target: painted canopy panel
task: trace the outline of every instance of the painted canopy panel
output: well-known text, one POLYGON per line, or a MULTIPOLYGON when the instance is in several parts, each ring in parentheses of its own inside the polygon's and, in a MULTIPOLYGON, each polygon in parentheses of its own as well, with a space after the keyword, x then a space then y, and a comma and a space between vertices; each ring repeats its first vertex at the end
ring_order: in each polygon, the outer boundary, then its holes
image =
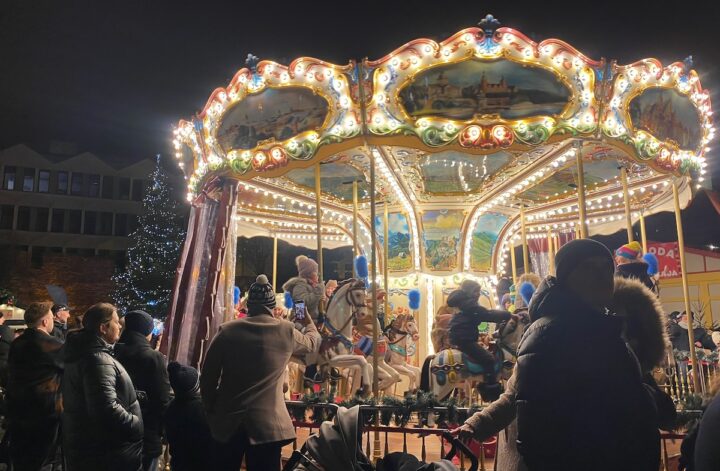
MULTIPOLYGON (((573 165, 556 172, 552 174, 541 183, 519 194, 519 198, 539 202, 555 198, 567 193, 575 192, 577 185, 577 167, 573 165)), ((618 161, 610 159, 584 163, 585 182, 586 188, 589 190, 602 185, 606 182, 616 178, 619 174, 618 165, 618 161)))
POLYGON ((495 173, 510 162, 512 155, 506 152, 499 152, 494 154, 481 156, 470 155, 455 151, 447 151, 436 154, 428 154, 421 158, 418 163, 424 187, 424 192, 445 194, 450 193, 465 193, 478 191, 487 179, 491 178, 495 173))
MULTIPOLYGON (((389 213, 388 218, 389 222, 388 227, 389 238, 388 245, 388 267, 390 271, 406 271, 412 268, 412 257, 410 247, 410 232, 406 216, 401 213, 389 213)), ((384 237, 383 216, 377 216, 375 220, 375 228, 378 235, 379 245, 384 246, 384 237)))
POLYGON ((221 147, 227 152, 233 149, 253 149, 261 142, 271 139, 278 141, 288 139, 305 131, 321 128, 328 113, 328 104, 323 98, 308 89, 298 87, 282 89, 267 89, 255 95, 250 95, 234 106, 227 112, 217 133, 217 138, 221 147))
MULTIPOLYGON (((347 201, 352 201, 352 181, 356 180, 359 182, 358 187, 358 195, 360 199, 366 199, 369 195, 369 188, 363 174, 353 166, 341 163, 326 163, 321 165, 321 187, 323 192, 330 194, 335 197, 347 201)), ((308 167, 310 168, 293 170, 286 174, 286 177, 298 185, 314 190, 315 186, 315 167, 308 167)))
POLYGON ((422 217, 422 234, 425 252, 425 260, 427 268, 432 271, 447 271, 454 270, 458 265, 458 256, 460 249, 460 235, 465 213, 461 210, 432 210, 423 212, 422 217))
POLYGON ((632 123, 635 128, 649 132, 658 139, 672 141, 678 145, 681 149, 695 151, 700 146, 702 135, 701 122, 696 108, 688 98, 671 89, 664 89, 655 88, 646 90, 631 101, 629 110, 632 123))
POLYGON ((478 115, 498 115, 504 119, 516 119, 542 115, 559 115, 567 104, 571 95, 569 90, 552 74, 542 69, 524 66, 507 60, 483 62, 473 60, 447 66, 433 68, 421 74, 400 92, 402 104, 409 115, 417 118, 429 115, 441 116, 446 118, 466 120, 478 115))
POLYGON ((481 215, 473 231, 471 245, 471 269, 475 271, 490 271, 492 267, 492 261, 496 248, 497 242, 500 232, 509 219, 507 215, 496 213, 486 213, 481 215))

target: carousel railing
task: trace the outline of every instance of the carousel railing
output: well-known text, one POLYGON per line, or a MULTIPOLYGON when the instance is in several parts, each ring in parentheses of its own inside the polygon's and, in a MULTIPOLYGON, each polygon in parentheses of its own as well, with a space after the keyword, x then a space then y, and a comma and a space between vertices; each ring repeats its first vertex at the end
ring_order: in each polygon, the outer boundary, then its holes
POLYGON ((699 382, 700 390, 696 390, 692 376, 693 370, 688 352, 675 351, 672 357, 668 357, 667 366, 662 370, 660 370, 663 381, 659 381, 660 386, 677 402, 686 400, 693 395, 698 395, 703 396, 707 395, 713 382, 718 380, 718 375, 720 375, 720 365, 718 361, 718 356, 716 352, 707 353, 703 353, 703 350, 698 350, 699 382))
MULTIPOLYGON (((408 437, 413 436, 420 441, 420 459, 426 462, 431 449, 427 441, 427 437, 437 437, 439 441, 439 457, 444 455, 447 443, 444 437, 452 427, 448 423, 456 424, 463 423, 465 419, 483 407, 460 407, 434 406, 426 409, 409 411, 403 407, 387 405, 361 405, 361 427, 363 448, 367 457, 372 456, 372 443, 371 436, 376 430, 383 438, 381 443, 383 456, 394 451, 408 452, 408 437), (402 435, 402 449, 392 449, 390 437, 394 434, 402 435), (374 414, 380 414, 380 426, 374 426, 374 414), (390 425, 398 420, 400 424, 390 425)), ((331 403, 310 403, 303 401, 285 401, 291 414, 296 432, 300 429, 306 429, 309 436, 319 429, 322 422, 333 418, 339 404, 331 403)), ((679 454, 679 445, 686 435, 685 431, 703 414, 700 410, 679 409, 678 414, 678 431, 670 432, 660 431, 662 471, 676 469, 673 464, 679 454)), ((478 442, 476 448, 479 471, 488 471, 495 468, 497 439, 482 443, 478 442)), ((468 469, 465 457, 460 454, 457 463, 461 471, 468 469)), ((303 445, 296 439, 292 444, 292 451, 296 450, 303 445)))

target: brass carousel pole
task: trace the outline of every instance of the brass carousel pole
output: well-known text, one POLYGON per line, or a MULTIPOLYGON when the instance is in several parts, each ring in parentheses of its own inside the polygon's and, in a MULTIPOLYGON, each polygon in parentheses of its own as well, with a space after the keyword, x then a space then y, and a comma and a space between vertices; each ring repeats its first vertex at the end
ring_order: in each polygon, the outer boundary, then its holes
POLYGON ((512 270, 513 284, 516 284, 517 280, 517 264, 514 244, 511 238, 510 244, 510 248, 511 262, 512 270))
POLYGON ((641 208, 639 215, 640 227, 642 247, 643 249, 643 253, 647 253, 647 236, 645 223, 644 212, 641 208))
POLYGON ((630 204, 630 199, 628 185, 628 181, 627 170, 625 166, 621 166, 621 177, 623 189, 624 206, 625 210, 626 227, 627 233, 628 243, 633 242, 634 236, 632 226, 632 220, 630 204))
POLYGON ((584 173, 584 168, 581 149, 576 147, 576 158, 578 174, 577 177, 578 185, 578 199, 579 221, 580 225, 579 230, 579 238, 588 238, 588 230, 586 218, 585 186, 584 173))
MULTIPOLYGON (((353 184, 353 224, 352 228, 353 246, 353 259, 359 255, 358 244, 357 240, 358 238, 357 232, 358 226, 358 181, 354 179, 353 184)), ((352 267, 353 278, 357 278, 357 274, 355 264, 353 262, 352 267)))
POLYGON ((316 223, 317 245, 318 278, 320 282, 324 282, 323 275, 323 260, 321 231, 322 225, 321 200, 321 175, 320 164, 318 163, 315 168, 315 188, 316 210, 316 223))
POLYGON ((389 297, 390 293, 389 286, 389 269, 388 265, 389 261, 389 216, 387 199, 384 202, 384 212, 383 227, 384 231, 383 264, 384 286, 385 290, 384 307, 385 322, 388 322, 390 317, 389 308, 389 297))
POLYGON ((677 185, 677 182, 673 179, 672 185, 674 202, 678 242, 678 250, 680 254, 680 258, 683 292, 685 309, 688 319, 688 336, 692 369, 694 393, 699 394, 701 390, 698 363, 696 354, 694 334, 693 328, 694 324, 694 317, 690 305, 690 301, 684 242, 684 237, 681 216, 681 210, 677 185))
POLYGON ((548 274, 553 274, 555 270, 554 261, 554 249, 553 245, 554 239, 552 232, 549 228, 548 230, 547 240, 548 248, 548 274))
POLYGON ((277 294, 277 272, 278 250, 278 238, 277 233, 273 233, 273 274, 272 283, 273 289, 277 294))
POLYGON ((523 273, 530 273, 528 247, 527 243, 526 224, 524 205, 522 203, 520 208, 521 228, 522 245, 523 253, 523 273))

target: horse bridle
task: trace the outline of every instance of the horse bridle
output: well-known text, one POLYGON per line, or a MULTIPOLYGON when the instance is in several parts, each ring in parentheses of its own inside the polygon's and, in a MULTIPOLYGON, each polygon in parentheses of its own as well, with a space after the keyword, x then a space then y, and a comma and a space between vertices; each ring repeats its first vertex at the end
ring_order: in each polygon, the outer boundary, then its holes
POLYGON ((343 334, 342 333, 357 315, 359 308, 367 307, 367 305, 364 301, 360 304, 356 304, 352 296, 352 293, 358 291, 365 291, 365 285, 363 281, 359 280, 345 282, 338 286, 338 290, 348 283, 352 283, 345 294, 345 300, 352 308, 351 313, 344 325, 340 329, 336 329, 332 324, 327 317, 324 316, 323 323, 332 334, 333 337, 336 338, 345 345, 348 349, 352 349, 352 341, 343 334))

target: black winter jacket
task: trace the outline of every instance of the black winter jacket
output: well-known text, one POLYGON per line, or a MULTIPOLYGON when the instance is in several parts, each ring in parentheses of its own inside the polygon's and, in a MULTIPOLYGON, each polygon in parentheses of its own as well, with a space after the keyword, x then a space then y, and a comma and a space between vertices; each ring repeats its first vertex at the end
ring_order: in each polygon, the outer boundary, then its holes
POLYGON ((643 383, 639 363, 621 338, 622 318, 594 310, 555 282, 554 277, 548 277, 537 290, 530 307, 530 315, 534 321, 525 333, 520 345, 516 376, 518 427, 518 448, 530 470, 576 470, 591 471, 603 469, 642 471, 656 471, 659 466, 659 439, 657 411, 643 383))
POLYGON ((498 324, 509 320, 511 316, 509 312, 498 310, 489 310, 479 305, 476 300, 468 300, 463 302, 464 293, 460 291, 456 291, 448 297, 448 306, 460 308, 460 312, 454 315, 451 320, 449 326, 449 339, 452 344, 457 345, 466 342, 476 342, 479 337, 478 327, 481 322, 490 322, 498 324), (453 299, 456 296, 462 299, 457 300, 453 299))
POLYGON ((182 395, 174 398, 167 410, 165 419, 167 439, 170 448, 171 462, 171 470, 176 471, 194 471, 211 469, 211 452, 213 445, 213 441, 198 390, 188 395, 182 395))
POLYGON ((7 403, 8 415, 12 421, 23 422, 27 425, 34 423, 44 423, 47 419, 58 421, 62 407, 62 402, 60 394, 60 383, 63 372, 62 351, 63 343, 51 336, 34 328, 28 328, 10 346, 8 365, 7 403))
MULTIPOLYGON (((669 337, 673 347, 673 349, 686 352, 690 350, 689 346, 688 329, 679 325, 678 323, 672 322, 669 326, 669 337)), ((701 342, 702 348, 714 351, 717 347, 711 337, 703 327, 696 327, 693 331, 695 342, 701 342)))
POLYGON ((141 468, 143 426, 140 408, 132 381, 123 366, 111 356, 111 347, 93 332, 82 330, 68 334, 65 350, 66 363, 62 386, 64 402, 63 427, 63 443, 69 471, 135 471, 141 468))
POLYGON ((0 325, 0 387, 7 387, 7 382, 8 360, 10 350, 10 346, 14 339, 14 331, 11 327, 4 325, 0 325))
POLYGON ((162 453, 161 439, 163 430, 162 421, 163 416, 170 402, 170 396, 171 388, 166 367, 165 357, 158 351, 152 349, 146 338, 139 333, 131 331, 125 331, 114 349, 116 358, 125 368, 138 392, 144 427, 143 456, 156 457, 162 453))

